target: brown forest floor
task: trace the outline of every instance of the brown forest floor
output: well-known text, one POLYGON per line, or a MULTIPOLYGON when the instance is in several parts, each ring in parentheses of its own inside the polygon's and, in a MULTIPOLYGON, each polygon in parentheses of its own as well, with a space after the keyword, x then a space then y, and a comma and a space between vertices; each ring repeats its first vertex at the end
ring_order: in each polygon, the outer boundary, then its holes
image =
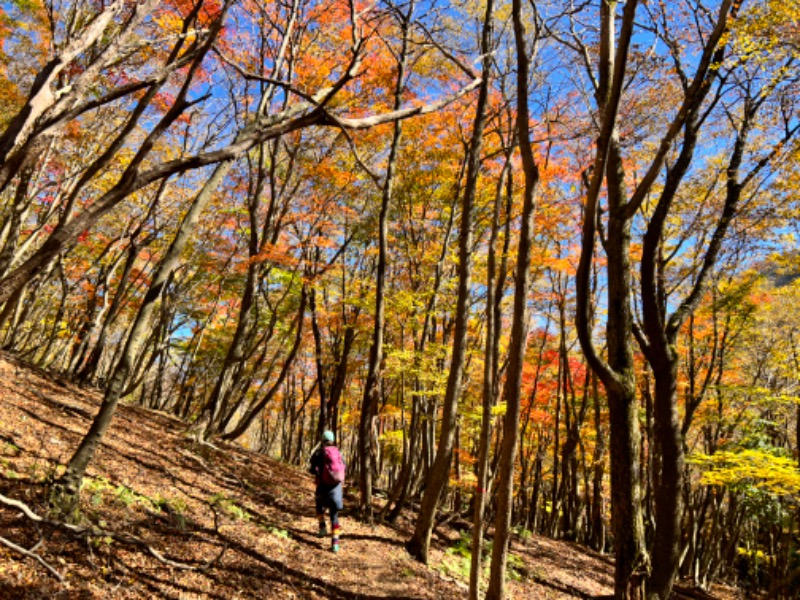
MULTIPOLYGON (((395 527, 366 525, 344 515, 342 550, 337 556, 327 551, 329 541, 316 538, 312 481, 303 471, 233 445, 201 445, 186 434, 186 425, 169 416, 133 406, 122 406, 91 467, 81 500, 84 519, 115 537, 81 537, 46 526, 37 527, 19 511, 0 503, 0 535, 27 549, 42 540, 36 552, 66 579, 61 583, 36 562, 0 545, 0 598, 176 598, 262 599, 267 598, 405 598, 409 599, 466 598, 467 589, 456 552, 459 532, 447 529, 435 533, 430 568, 413 561, 403 549, 412 524, 401 520, 395 527), (175 567, 150 555, 147 545, 169 561, 194 566, 193 570, 175 567)), ((46 515, 44 481, 69 459, 96 411, 101 396, 26 366, 7 354, 0 353, 0 494, 24 502, 41 516, 46 515)), ((598 598, 612 594, 613 559, 573 544, 536 537, 514 541, 511 598, 598 598)), ((713 596, 695 593, 675 597, 738 598, 734 590, 718 589, 713 596)))

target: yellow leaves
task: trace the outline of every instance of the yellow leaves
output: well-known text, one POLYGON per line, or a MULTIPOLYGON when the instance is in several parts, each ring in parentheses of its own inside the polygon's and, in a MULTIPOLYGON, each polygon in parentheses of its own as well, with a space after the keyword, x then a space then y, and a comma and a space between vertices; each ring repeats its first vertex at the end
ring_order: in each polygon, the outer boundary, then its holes
POLYGON ((769 0, 765 2, 753 3, 745 13, 734 22, 732 29, 734 41, 733 47, 737 55, 745 60, 766 61, 780 60, 780 56, 797 55, 800 47, 800 4, 797 0, 769 0))
POLYGON ((403 430, 397 430, 387 431, 381 434, 379 440, 385 458, 395 465, 399 465, 402 461, 403 443, 404 435, 403 430))
MULTIPOLYGON (((460 489, 471 493, 475 491, 477 486, 477 478, 473 471, 466 471, 461 474, 460 478, 451 477, 449 481, 451 487, 460 489)), ((475 462, 473 458, 473 462, 475 462)))
POLYGON ((166 10, 160 12, 153 17, 153 21, 162 29, 166 32, 178 33, 182 30, 183 24, 183 19, 175 12, 171 10, 166 10))
POLYGON ((739 556, 748 558, 752 561, 756 561, 760 563, 765 563, 774 564, 776 559, 775 555, 770 555, 759 549, 750 549, 741 547, 737 547, 736 551, 739 556))
POLYGON ((735 488, 746 486, 752 486, 775 495, 800 495, 800 471, 795 460, 760 449, 741 449, 733 451, 720 451, 710 455, 696 453, 689 458, 688 462, 697 465, 704 470, 700 480, 702 484, 735 488))
POLYGON ((496 417, 505 415, 507 411, 507 405, 506 401, 501 401, 496 404, 491 410, 491 414, 496 417))

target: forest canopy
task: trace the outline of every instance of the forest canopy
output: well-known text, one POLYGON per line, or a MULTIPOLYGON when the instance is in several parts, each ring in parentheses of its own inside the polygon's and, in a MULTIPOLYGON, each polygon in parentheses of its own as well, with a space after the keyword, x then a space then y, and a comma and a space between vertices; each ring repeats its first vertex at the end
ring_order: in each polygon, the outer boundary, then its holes
POLYGON ((199 439, 232 441, 293 464, 304 464, 325 429, 335 432, 359 495, 358 515, 370 524, 413 509, 416 526, 407 550, 424 563, 438 514, 458 515, 472 525, 470 597, 504 598, 508 537, 527 530, 615 554, 615 596, 666 598, 679 578, 704 588, 719 579, 788 599, 800 590, 800 260, 799 252, 800 4, 796 0, 644 2, 300 0, 16 0, 0 3, 0 345, 23 360, 104 393, 92 426, 50 489, 50 502, 65 519, 75 514, 86 469, 121 400, 173 414, 199 439), (492 536, 489 582, 481 582, 481 550, 487 530, 492 536))

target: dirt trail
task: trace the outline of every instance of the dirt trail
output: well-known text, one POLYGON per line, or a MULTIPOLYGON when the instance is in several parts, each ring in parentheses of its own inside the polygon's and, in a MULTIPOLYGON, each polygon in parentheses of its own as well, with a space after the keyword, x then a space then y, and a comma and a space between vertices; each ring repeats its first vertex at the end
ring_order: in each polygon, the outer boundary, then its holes
MULTIPOLYGON (((85 522, 114 535, 79 538, 50 527, 37 528, 18 511, 0 504, 0 535, 28 549, 41 540, 37 553, 66 579, 60 583, 33 560, 0 546, 0 598, 176 598, 261 599, 265 598, 344 599, 412 598, 417 599, 466 598, 465 558, 458 553, 459 532, 447 529, 435 535, 430 568, 413 561, 403 548, 411 524, 401 519, 396 527, 368 526, 342 513, 342 551, 337 555, 329 551, 330 540, 316 537, 312 480, 302 469, 291 467, 234 445, 204 445, 187 436, 185 425, 172 417, 133 406, 122 406, 89 471, 81 501, 85 522), (154 549, 164 560, 157 559, 148 549, 154 549), (164 561, 183 564, 181 569, 164 561)), ((100 394, 80 388, 23 365, 4 353, 0 358, 0 494, 25 502, 40 515, 45 515, 44 484, 68 460, 99 405, 100 394)), ((612 560, 573 545, 535 537, 514 543, 510 588, 513 599, 592 598, 612 594, 612 560)))

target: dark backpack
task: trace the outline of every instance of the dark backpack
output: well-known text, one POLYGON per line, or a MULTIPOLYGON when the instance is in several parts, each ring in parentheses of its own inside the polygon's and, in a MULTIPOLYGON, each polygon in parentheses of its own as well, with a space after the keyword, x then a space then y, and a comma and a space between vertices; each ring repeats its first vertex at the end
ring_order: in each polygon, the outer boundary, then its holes
POLYGON ((334 446, 326 446, 323 450, 323 465, 321 477, 322 482, 328 485, 337 485, 343 482, 345 478, 345 465, 339 450, 334 446))

